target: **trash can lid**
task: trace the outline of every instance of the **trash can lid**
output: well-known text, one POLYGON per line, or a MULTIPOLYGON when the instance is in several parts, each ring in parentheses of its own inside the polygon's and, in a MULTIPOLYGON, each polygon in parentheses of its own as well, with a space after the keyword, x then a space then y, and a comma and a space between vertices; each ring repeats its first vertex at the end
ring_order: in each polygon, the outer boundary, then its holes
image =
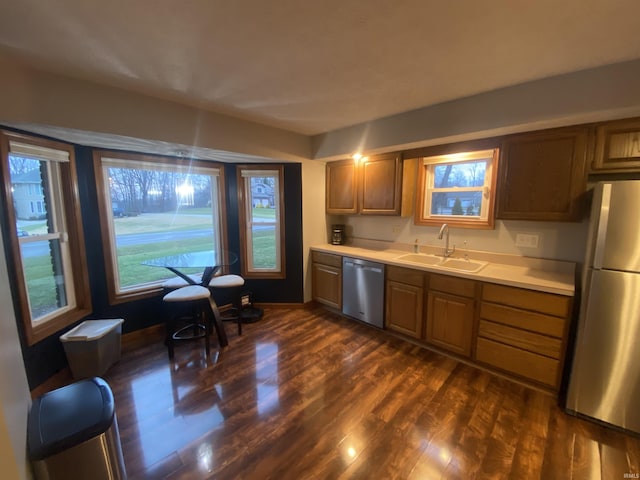
POLYGON ((85 441, 102 434, 112 425, 115 411, 113 394, 108 384, 101 378, 95 377, 91 379, 85 379, 47 393, 34 400, 28 415, 27 438, 29 454, 32 461, 41 460, 75 446, 85 441))
POLYGON ((101 320, 91 320, 85 321, 80 324, 61 336, 60 339, 62 342, 77 341, 87 341, 96 340, 103 337, 115 328, 123 323, 124 319, 105 319, 101 320))

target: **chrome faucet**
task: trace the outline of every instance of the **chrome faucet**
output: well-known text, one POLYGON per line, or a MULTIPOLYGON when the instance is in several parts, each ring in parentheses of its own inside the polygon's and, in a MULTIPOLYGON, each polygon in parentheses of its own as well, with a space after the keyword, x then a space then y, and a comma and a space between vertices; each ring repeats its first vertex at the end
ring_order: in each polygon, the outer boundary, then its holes
POLYGON ((438 237, 440 240, 443 238, 443 234, 446 234, 445 247, 444 252, 444 256, 445 258, 451 256, 455 251, 455 244, 452 249, 449 249, 449 227, 447 223, 443 224, 439 232, 438 237))

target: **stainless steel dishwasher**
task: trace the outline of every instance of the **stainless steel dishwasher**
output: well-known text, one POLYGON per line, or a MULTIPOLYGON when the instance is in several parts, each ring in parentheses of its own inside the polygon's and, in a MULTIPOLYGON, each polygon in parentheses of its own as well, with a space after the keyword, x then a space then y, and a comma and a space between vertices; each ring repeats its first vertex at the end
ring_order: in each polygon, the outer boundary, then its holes
POLYGON ((380 328, 384 328, 384 264, 377 263, 343 256, 343 314, 350 316, 380 328))

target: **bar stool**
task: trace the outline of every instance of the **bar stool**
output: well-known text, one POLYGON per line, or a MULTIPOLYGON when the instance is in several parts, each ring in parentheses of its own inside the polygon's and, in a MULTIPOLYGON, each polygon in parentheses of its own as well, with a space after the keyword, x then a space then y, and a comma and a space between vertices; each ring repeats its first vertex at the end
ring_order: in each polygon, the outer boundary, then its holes
POLYGON ((225 321, 236 321, 238 328, 238 336, 242 335, 242 320, 240 314, 240 309, 239 290, 245 283, 244 278, 238 275, 232 274, 228 274, 224 275, 214 276, 209 283, 209 287, 214 293, 216 289, 227 289, 232 297, 232 308, 224 313, 221 318, 225 321))
POLYGON ((170 360, 174 358, 174 342, 179 341, 204 339, 207 358, 210 354, 210 347, 209 334, 211 330, 206 317, 212 318, 213 312, 209 313, 205 308, 210 308, 211 293, 206 287, 191 285, 175 289, 164 296, 163 301, 171 305, 174 311, 167 322, 166 329, 166 343, 170 360))

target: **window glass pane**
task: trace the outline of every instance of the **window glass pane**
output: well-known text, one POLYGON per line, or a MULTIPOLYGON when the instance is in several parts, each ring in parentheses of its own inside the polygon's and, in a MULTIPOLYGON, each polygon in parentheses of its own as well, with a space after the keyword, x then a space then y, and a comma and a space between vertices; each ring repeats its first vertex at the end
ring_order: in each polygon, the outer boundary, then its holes
POLYGON ((238 167, 239 176, 243 181, 238 185, 243 190, 241 211, 242 233, 241 237, 243 254, 242 272, 249 277, 254 273, 256 277, 267 278, 282 278, 284 271, 284 252, 280 251, 284 233, 281 224, 283 212, 280 211, 281 197, 282 168, 265 167, 238 167))
POLYGON ((272 269, 276 268, 276 258, 277 254, 276 249, 276 229, 275 225, 266 225, 254 224, 252 228, 253 267, 257 269, 272 269))
POLYGON ((277 197, 277 177, 272 176, 254 177, 247 177, 251 201, 250 215, 251 227, 253 269, 275 269, 277 265, 277 233, 276 229, 277 197))
MULTIPOLYGON (((120 290, 172 277, 172 273, 162 268, 150 268, 141 263, 150 256, 158 257, 205 250, 219 250, 219 235, 217 206, 217 175, 189 174, 165 169, 108 167, 106 171, 109 183, 113 229, 120 290)), ((198 270, 180 269, 184 273, 194 273, 198 270)))
POLYGON ((68 249, 60 243, 60 238, 64 235, 62 213, 54 214, 63 210, 55 206, 57 196, 51 189, 50 185, 55 186, 58 182, 49 182, 49 176, 55 176, 58 166, 56 162, 32 159, 10 154, 9 159, 12 190, 12 198, 20 244, 20 250, 31 321, 35 322, 43 317, 74 304, 68 297, 66 285, 71 283, 71 271, 65 276, 65 255, 68 259, 68 249))
POLYGON ((456 215, 474 217, 480 216, 483 194, 479 191, 465 191, 463 192, 436 192, 432 193, 431 210, 431 215, 444 215, 449 216, 456 215))
POLYGON ((434 172, 434 188, 461 187, 469 187, 482 186, 485 180, 485 176, 487 161, 475 161, 477 162, 454 163, 435 165, 434 172))
POLYGON ((47 168, 47 162, 45 161, 31 159, 9 155, 10 170, 11 178, 11 186, 14 210, 16 215, 17 220, 23 221, 46 220, 46 209, 43 204, 44 200, 44 192, 46 188, 47 168))
POLYGON ((32 320, 36 321, 40 318, 59 309, 68 305, 64 279, 64 271, 59 240, 45 240, 41 241, 33 241, 21 244, 21 252, 23 263, 24 273, 32 320))

